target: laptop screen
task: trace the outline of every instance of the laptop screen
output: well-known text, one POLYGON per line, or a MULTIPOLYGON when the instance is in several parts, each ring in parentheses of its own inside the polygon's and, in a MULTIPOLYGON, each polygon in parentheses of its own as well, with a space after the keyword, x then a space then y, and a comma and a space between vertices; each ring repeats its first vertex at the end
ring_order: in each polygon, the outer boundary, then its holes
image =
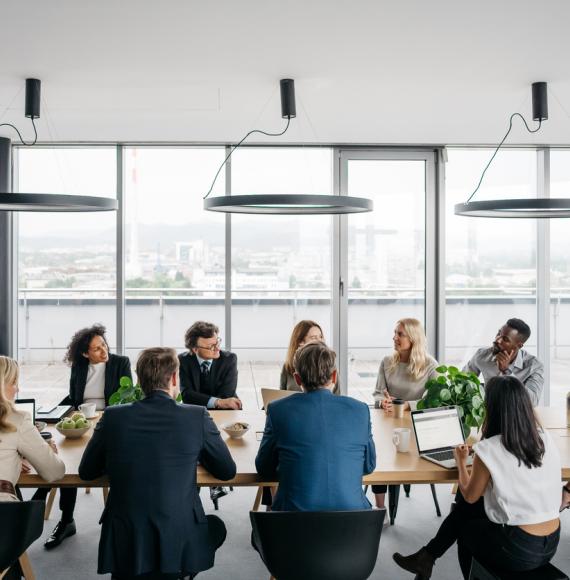
POLYGON ((21 411, 26 411, 31 415, 32 421, 35 421, 35 399, 17 399, 15 402, 15 406, 16 410, 21 411))
POLYGON ((456 446, 464 443, 464 436, 456 406, 424 411, 413 412, 412 416, 419 453, 423 453, 442 448, 456 446))

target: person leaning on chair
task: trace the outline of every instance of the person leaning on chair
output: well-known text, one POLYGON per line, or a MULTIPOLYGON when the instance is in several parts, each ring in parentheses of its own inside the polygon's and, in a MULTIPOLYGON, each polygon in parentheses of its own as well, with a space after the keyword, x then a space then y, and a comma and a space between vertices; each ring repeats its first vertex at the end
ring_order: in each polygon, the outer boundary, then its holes
POLYGON ((332 391, 336 381, 335 353, 322 342, 312 342, 300 348, 294 357, 295 381, 305 391, 268 404, 265 429, 256 460, 256 469, 263 479, 280 482, 273 503, 273 510, 317 511, 354 510, 372 508, 362 489, 362 476, 375 470, 376 454, 371 431, 370 412, 366 404, 345 396, 333 396, 332 391))
POLYGON ((109 407, 97 425, 79 466, 79 476, 86 481, 108 474, 110 484, 110 494, 101 519, 102 527, 99 549, 98 574, 110 573, 117 579, 146 578, 177 578, 194 574, 213 567, 215 552, 225 541, 226 527, 217 516, 205 515, 198 493, 196 471, 198 462, 216 478, 227 481, 236 475, 236 466, 216 426, 204 407, 180 404, 175 401, 178 391, 178 359, 173 348, 151 348, 142 351, 135 370, 146 398, 133 404, 109 407))
POLYGON ((187 331, 185 335, 185 345, 188 351, 179 355, 180 367, 180 384, 183 401, 190 404, 202 405, 210 409, 242 409, 242 404, 236 393, 238 372, 237 367, 237 357, 234 353, 220 350, 221 340, 218 327, 210 322, 197 321, 187 331))
MULTIPOLYGON (((64 359, 71 367, 69 394, 59 405, 71 405, 76 408, 84 402, 94 402, 99 411, 109 404, 109 397, 118 390, 120 378, 124 376, 132 377, 130 362, 128 357, 109 353, 109 347, 105 336, 106 328, 102 325, 97 324, 81 329, 74 334, 69 345, 64 359)), ((60 501, 59 506, 62 514, 61 518, 44 545, 46 549, 53 549, 62 543, 64 539, 77 533, 74 518, 74 511, 77 498, 77 487, 69 488, 60 488, 60 501)), ((50 490, 49 488, 39 488, 32 499, 45 500, 50 490)))

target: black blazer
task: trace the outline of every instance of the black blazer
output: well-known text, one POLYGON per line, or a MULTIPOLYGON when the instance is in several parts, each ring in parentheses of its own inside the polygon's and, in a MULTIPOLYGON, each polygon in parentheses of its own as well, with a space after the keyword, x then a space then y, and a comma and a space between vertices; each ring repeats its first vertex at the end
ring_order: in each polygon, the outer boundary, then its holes
POLYGON ((237 355, 228 351, 220 351, 220 357, 213 360, 210 370, 210 393, 200 392, 200 369, 197 357, 194 353, 186 352, 179 355, 180 368, 179 372, 182 397, 185 403, 206 406, 210 397, 225 398, 235 397, 236 393, 238 373, 237 366, 237 355))
POLYGON ((166 392, 156 391, 137 403, 109 407, 105 410, 83 455, 79 468, 79 476, 86 481, 108 474, 110 484, 110 494, 101 518, 102 527, 98 561, 98 573, 127 578, 152 572, 185 576, 213 567, 215 548, 209 540, 207 520, 198 494, 196 474, 198 460, 215 478, 226 481, 236 476, 236 466, 216 426, 204 408, 176 403, 166 392))
MULTIPOLYGON (((131 367, 129 358, 125 356, 110 354, 105 369, 105 385, 104 394, 106 407, 109 403, 109 397, 119 389, 119 381, 122 376, 127 376, 132 379, 131 367)), ((77 408, 84 400, 84 393, 87 379, 88 365, 86 360, 86 364, 78 365, 76 364, 71 367, 70 386, 69 395, 60 404, 72 405, 77 408)))

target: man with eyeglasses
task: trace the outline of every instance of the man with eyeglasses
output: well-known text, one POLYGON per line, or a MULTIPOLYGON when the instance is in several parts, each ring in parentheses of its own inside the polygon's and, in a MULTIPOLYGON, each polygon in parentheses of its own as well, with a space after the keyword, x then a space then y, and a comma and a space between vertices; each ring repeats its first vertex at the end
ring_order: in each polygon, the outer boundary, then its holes
POLYGON ((185 345, 189 351, 179 355, 180 367, 180 382, 183 401, 187 403, 205 406, 209 409, 230 409, 237 410, 242 408, 242 404, 236 393, 238 372, 236 354, 221 350, 221 340, 218 327, 210 322, 197 321, 187 331, 185 335, 185 345))

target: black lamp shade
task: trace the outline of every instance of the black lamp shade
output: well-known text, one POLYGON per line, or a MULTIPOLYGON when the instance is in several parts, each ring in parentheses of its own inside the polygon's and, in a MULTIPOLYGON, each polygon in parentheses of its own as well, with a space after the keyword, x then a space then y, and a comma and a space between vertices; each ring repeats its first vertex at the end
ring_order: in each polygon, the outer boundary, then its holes
POLYGON ((35 119, 40 117, 40 111, 41 81, 38 79, 28 78, 26 81, 25 108, 25 117, 35 119))
POLYGON ((296 107, 295 96, 294 79, 281 79, 280 84, 281 102, 282 118, 296 118, 296 107))
POLYGON ((532 100, 533 120, 540 122, 548 119, 547 85, 547 82, 536 82, 532 84, 532 100))

